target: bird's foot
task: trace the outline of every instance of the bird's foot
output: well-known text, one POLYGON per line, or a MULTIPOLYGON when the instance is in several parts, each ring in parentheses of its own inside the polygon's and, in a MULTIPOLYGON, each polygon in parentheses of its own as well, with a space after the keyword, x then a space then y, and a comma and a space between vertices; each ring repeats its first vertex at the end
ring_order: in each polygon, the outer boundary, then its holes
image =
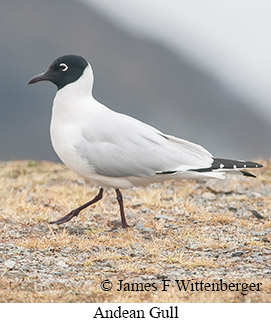
POLYGON ((124 221, 126 222, 122 221, 122 228, 126 229, 132 226, 128 225, 126 221, 124 221))
POLYGON ((65 223, 71 220, 74 217, 79 215, 80 211, 81 210, 75 209, 73 210, 69 213, 63 217, 55 221, 50 221, 49 224, 59 224, 57 225, 65 223))

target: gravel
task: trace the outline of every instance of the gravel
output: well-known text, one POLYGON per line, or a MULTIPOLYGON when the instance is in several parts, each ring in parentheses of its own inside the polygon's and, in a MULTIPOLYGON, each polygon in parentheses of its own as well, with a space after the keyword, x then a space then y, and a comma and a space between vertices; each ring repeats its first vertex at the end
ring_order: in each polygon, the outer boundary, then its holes
MULTIPOLYGON (((123 230, 120 225, 118 210, 114 192, 110 192, 100 204, 83 212, 79 217, 62 226, 48 226, 48 220, 60 217, 66 209, 78 202, 71 193, 80 189, 79 201, 85 200, 85 196, 91 195, 84 183, 61 173, 62 169, 56 164, 56 172, 45 173, 44 178, 38 176, 32 187, 27 186, 31 182, 28 177, 24 186, 22 179, 17 183, 18 179, 10 179, 9 194, 14 194, 13 199, 21 196, 25 210, 20 206, 11 211, 9 206, 4 207, 1 214, 0 275, 5 283, 4 287, 11 295, 14 290, 10 286, 19 286, 23 292, 33 290, 41 295, 48 294, 59 287, 63 292, 62 296, 70 293, 74 295, 85 289, 89 294, 101 292, 99 284, 103 279, 109 279, 114 283, 119 279, 134 281, 143 281, 167 279, 224 279, 228 281, 243 280, 254 281, 271 278, 271 230, 270 221, 271 207, 270 203, 271 187, 269 182, 255 182, 254 178, 243 182, 235 180, 200 182, 171 182, 163 184, 155 184, 142 190, 138 188, 125 191, 124 196, 128 223, 132 226, 127 230, 123 230), (61 204, 54 195, 58 193, 62 200, 61 204)), ((28 176, 27 172, 22 172, 22 176, 28 176)))
POLYGON ((15 267, 16 263, 15 261, 11 260, 7 260, 4 262, 4 266, 8 268, 10 270, 11 270, 15 267))
POLYGON ((232 253, 231 256, 234 257, 239 257, 243 255, 245 253, 242 251, 236 251, 232 253))

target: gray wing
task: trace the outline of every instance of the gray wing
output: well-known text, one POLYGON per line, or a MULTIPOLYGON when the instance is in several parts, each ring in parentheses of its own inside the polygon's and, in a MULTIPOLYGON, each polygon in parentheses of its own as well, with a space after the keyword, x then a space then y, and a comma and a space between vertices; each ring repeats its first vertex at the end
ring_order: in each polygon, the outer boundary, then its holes
POLYGON ((200 146, 172 136, 163 134, 158 130, 126 115, 113 112, 100 118, 98 123, 91 122, 83 129, 82 138, 78 151, 88 164, 93 167, 98 174, 113 177, 142 176, 153 176, 158 173, 167 172, 184 171, 193 168, 201 168, 210 167, 213 161, 211 154, 206 150, 200 146))

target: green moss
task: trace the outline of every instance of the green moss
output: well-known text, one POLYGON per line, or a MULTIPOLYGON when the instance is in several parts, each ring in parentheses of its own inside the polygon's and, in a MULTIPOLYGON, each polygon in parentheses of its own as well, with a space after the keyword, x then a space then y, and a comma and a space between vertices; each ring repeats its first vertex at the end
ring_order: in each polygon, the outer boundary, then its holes
POLYGON ((27 167, 37 167, 40 163, 38 161, 32 160, 28 160, 27 163, 27 167))

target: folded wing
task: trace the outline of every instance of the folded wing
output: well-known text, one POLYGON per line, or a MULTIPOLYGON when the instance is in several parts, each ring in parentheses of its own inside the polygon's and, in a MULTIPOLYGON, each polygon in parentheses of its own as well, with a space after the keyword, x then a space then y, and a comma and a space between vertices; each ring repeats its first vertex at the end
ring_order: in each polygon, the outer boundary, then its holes
POLYGON ((214 160, 211 154, 201 146, 172 136, 163 134, 158 130, 139 121, 128 116, 110 111, 110 115, 103 114, 103 117, 98 125, 91 122, 83 129, 82 138, 78 151, 80 151, 82 156, 95 170, 99 175, 114 177, 141 176, 154 176, 159 173, 176 172, 183 172, 191 169, 210 168, 214 160))

